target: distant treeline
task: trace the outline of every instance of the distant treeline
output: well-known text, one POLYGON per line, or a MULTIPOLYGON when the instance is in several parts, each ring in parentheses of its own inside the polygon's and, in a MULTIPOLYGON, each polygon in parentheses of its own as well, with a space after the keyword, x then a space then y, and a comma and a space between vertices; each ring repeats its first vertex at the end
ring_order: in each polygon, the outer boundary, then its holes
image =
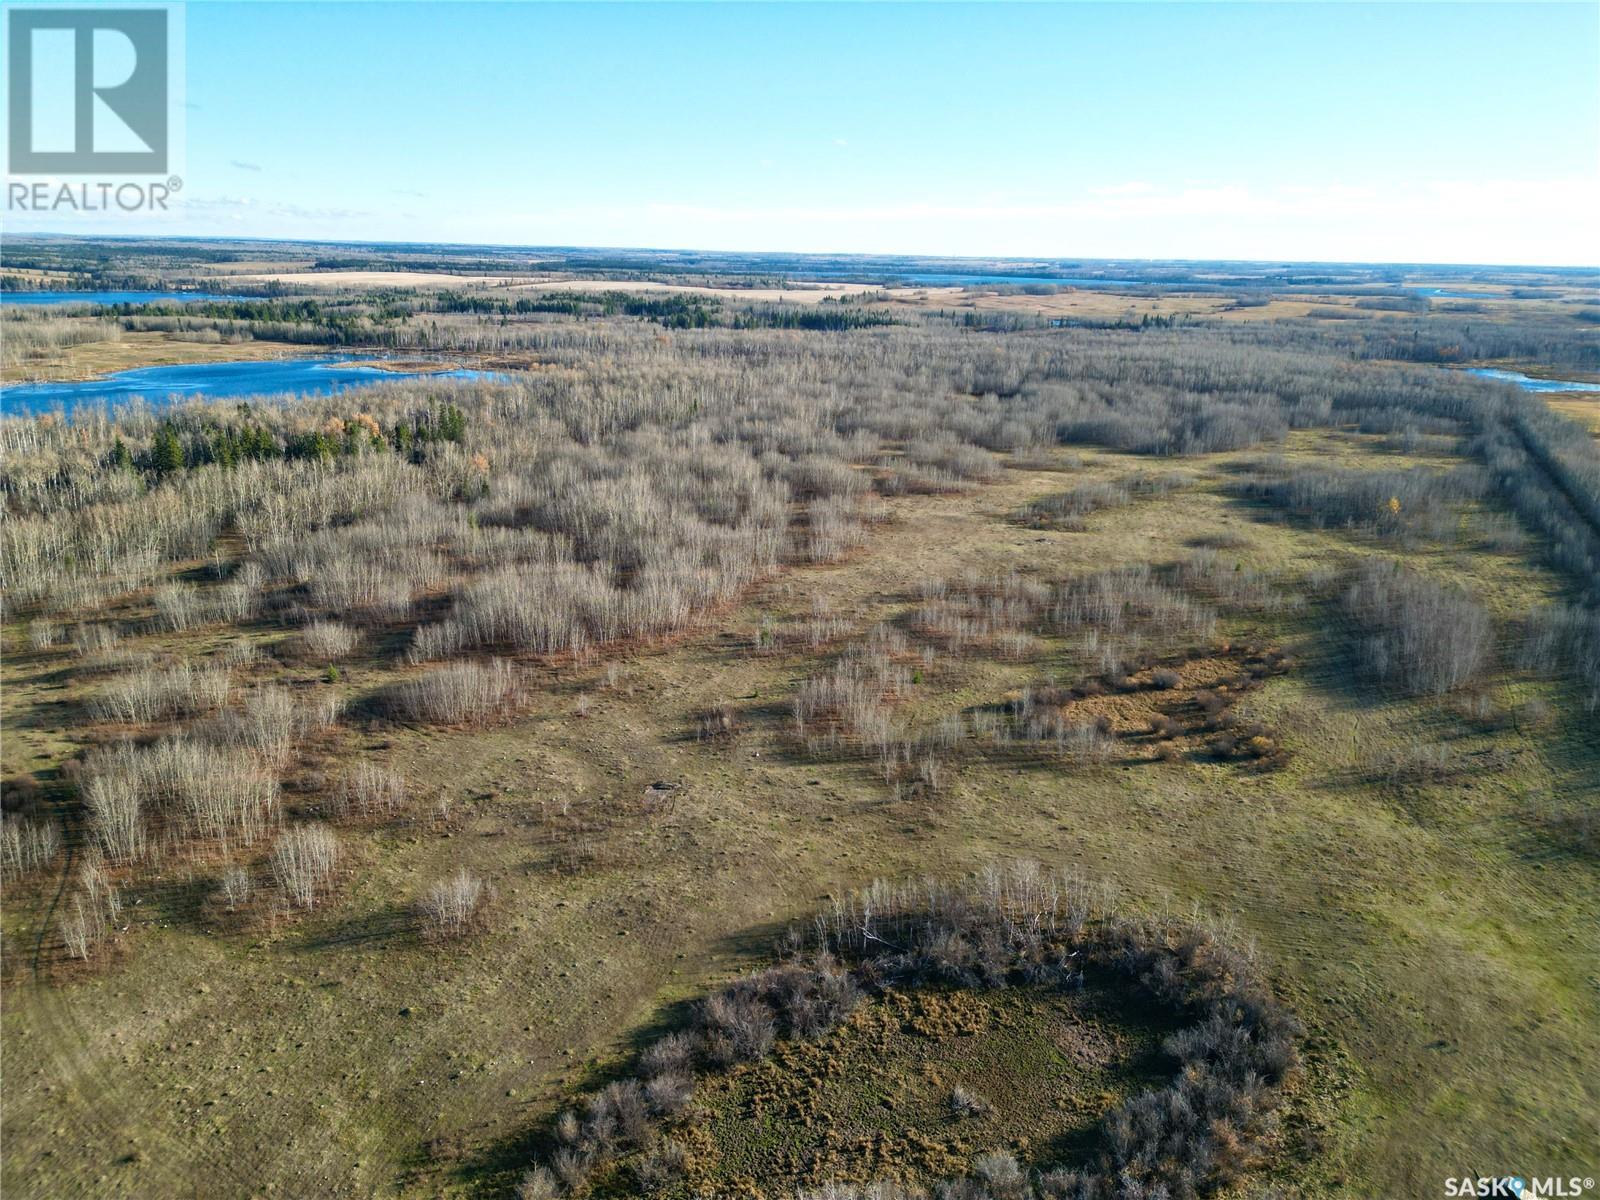
MULTIPOLYGON (((0 273, 0 293, 20 293, 89 290, 94 282, 91 276, 84 274, 61 275, 57 274, 30 277, 0 273)), ((8 261, 7 266, 19 265, 8 261)))
POLYGON ((544 313, 575 317, 633 317, 653 321, 668 328, 792 329, 822 331, 838 331, 898 324, 890 315, 859 309, 833 307, 765 306, 729 308, 720 297, 676 293, 648 295, 614 291, 570 292, 507 300, 489 296, 440 292, 430 305, 435 311, 505 316, 544 313))

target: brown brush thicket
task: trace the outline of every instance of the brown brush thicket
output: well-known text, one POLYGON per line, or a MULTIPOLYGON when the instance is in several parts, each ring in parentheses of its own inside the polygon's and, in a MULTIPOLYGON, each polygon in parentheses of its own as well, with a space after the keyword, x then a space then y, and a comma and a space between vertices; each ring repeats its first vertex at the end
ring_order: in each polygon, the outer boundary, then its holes
MULTIPOLYGON (((1578 427, 1504 387, 1429 370, 1350 363, 1321 337, 1292 326, 1124 333, 1079 330, 973 337, 935 323, 798 339, 761 329, 679 333, 668 347, 636 325, 546 326, 521 331, 549 369, 484 383, 400 382, 337 397, 235 407, 207 404, 0 421, 8 521, 1 562, 14 603, 29 616, 67 626, 130 592, 144 595, 152 622, 174 630, 265 614, 299 622, 334 619, 360 627, 419 626, 415 653, 428 658, 471 647, 560 651, 673 628, 787 557, 831 558, 859 539, 859 506, 868 491, 963 485, 993 477, 1002 454, 1080 442, 1163 456, 1270 443, 1290 428, 1352 423, 1376 432, 1412 428, 1462 435, 1489 473, 1354 480, 1336 474, 1288 486, 1285 502, 1304 507, 1328 500, 1330 519, 1384 522, 1389 498, 1424 521, 1440 493, 1496 492, 1588 586, 1600 578, 1600 453, 1578 427), (174 581, 171 564, 208 557, 226 534, 243 547, 241 569, 205 585, 174 581), (185 461, 179 469, 155 469, 152 447, 171 435, 185 461), (520 587, 540 589, 545 612, 515 600, 520 587), (438 621, 432 613, 441 592, 451 603, 438 621)), ((1064 501, 1064 517, 1104 499, 1087 494, 1064 501)))
POLYGON ((487 663, 467 661, 436 668, 415 679, 396 686, 388 697, 390 710, 401 719, 438 724, 475 724, 488 721, 507 712, 515 701, 518 685, 518 672, 514 664, 495 658, 487 663))
POLYGON ((299 656, 309 661, 332 663, 349 657, 354 651, 359 641, 359 632, 342 623, 332 620, 316 619, 300 631, 294 648, 299 656))
POLYGON ((57 928, 64 949, 72 959, 85 960, 93 956, 122 920, 123 904, 119 891, 97 856, 91 855, 80 864, 75 874, 75 888, 66 897, 57 914, 57 928))
MULTIPOLYGON (((278 783, 302 743, 337 715, 332 698, 308 707, 248 680, 252 643, 239 638, 204 665, 155 659, 149 640, 279 626, 287 654, 326 666, 363 648, 389 665, 422 664, 425 675, 366 699, 403 720, 470 725, 509 710, 519 697, 514 655, 578 655, 683 629, 784 563, 832 560, 860 544, 885 495, 968 487, 1077 443, 1160 457, 1276 444, 1291 429, 1351 426, 1407 444, 1457 445, 1479 465, 1453 472, 1319 472, 1257 481, 1263 500, 1384 535, 1443 531, 1449 511, 1472 501, 1508 510, 1576 584, 1581 603, 1529 615, 1507 659, 1537 674, 1575 679, 1592 708, 1600 694, 1592 605, 1600 587, 1600 451, 1582 429, 1517 391, 1431 366, 1480 353, 1574 362, 1591 350, 1553 325, 1397 319, 1148 329, 1056 329, 928 315, 898 325, 816 331, 729 327, 671 332, 641 322, 514 312, 489 322, 441 296, 379 323, 362 297, 331 297, 335 324, 256 319, 247 309, 105 318, 4 314, 24 358, 142 326, 188 336, 325 341, 333 332, 378 347, 472 351, 539 368, 479 382, 399 381, 337 396, 143 406, 0 419, 0 573, 32 654, 76 656, 69 669, 96 682, 91 714, 155 739, 92 752, 71 812, 111 869, 124 870, 179 841, 201 841, 231 855, 271 840, 281 820, 278 783)), ((1214 634, 1215 612, 1241 606, 1267 612, 1305 601, 1229 557, 1223 542, 1172 568, 1138 568, 1054 584, 1024 579, 930 582, 904 631, 920 643, 850 648, 798 696, 795 717, 818 743, 859 742, 895 781, 935 790, 945 754, 959 742, 1003 732, 1091 760, 1105 754, 1104 730, 1033 708, 949 716, 915 734, 902 727, 894 708, 938 653, 982 653, 1020 662, 1041 657, 1042 639, 1063 638, 1108 686, 1214 634)), ((1367 672, 1408 690, 1434 694, 1468 686, 1490 662, 1490 625, 1474 601, 1423 581, 1377 573, 1359 577, 1346 597, 1367 672)), ((0 861, 18 873, 51 860, 56 826, 36 816, 6 819, 0 861)), ((1154 474, 1045 501, 1040 516, 1061 521, 1171 484, 1154 474)), ((817 648, 844 634, 840 619, 819 611, 806 634, 817 648)), ((382 788, 346 808, 389 812, 382 788)))
POLYGON ((1076 877, 1018 864, 953 886, 927 880, 903 886, 880 884, 836 903, 790 939, 790 961, 736 981, 699 1003, 685 1029, 656 1041, 638 1057, 638 1075, 613 1082, 556 1119, 548 1161, 532 1166, 523 1180, 531 1195, 555 1183, 574 1190, 625 1164, 635 1182, 661 1165, 653 1158, 692 1099, 697 1076, 766 1057, 781 1039, 824 1038, 861 1003, 884 989, 1113 986, 1128 989, 1184 1021, 1164 1044, 1171 1082, 1135 1095, 1102 1118, 1099 1146, 1086 1162, 1045 1166, 1030 1173, 1002 1150, 978 1156, 971 1179, 939 1183, 937 1194, 982 1200, 1097 1200, 1121 1196, 1191 1197, 1240 1180, 1263 1154, 1283 1085, 1297 1068, 1300 1025, 1266 986, 1257 963, 1214 930, 1201 925, 1121 913, 1076 877))
MULTIPOLYGON (((58 927, 68 956, 89 958, 118 926, 108 918, 95 879, 104 879, 115 897, 115 881, 127 882, 143 871, 158 871, 173 851, 195 861, 222 860, 222 886, 210 910, 233 913, 247 906, 251 889, 250 860, 261 855, 284 818, 280 784, 301 746, 331 724, 338 703, 328 695, 297 704, 287 689, 273 685, 237 686, 227 664, 244 665, 235 642, 217 656, 216 665, 141 668, 113 679, 90 704, 91 712, 103 720, 136 724, 165 722, 155 737, 147 733, 101 745, 67 766, 78 803, 68 820, 79 819, 98 875, 79 877, 77 889, 66 897, 66 917, 58 927)), ((53 820, 19 809, 15 817, 8 815, 0 839, 0 863, 18 873, 45 864, 55 854, 61 835, 53 820)), ((277 870, 286 847, 309 847, 321 834, 312 826, 271 851, 286 907, 309 907, 300 875, 277 870)), ((364 810, 391 811, 404 791, 375 768, 360 768, 373 778, 354 790, 364 810)))
POLYGON ((124 743, 90 753, 81 771, 83 800, 92 832, 111 861, 138 861, 159 829, 180 837, 218 843, 222 847, 248 847, 266 834, 279 818, 279 787, 276 775, 260 757, 243 748, 217 744, 187 735, 177 735, 146 745, 124 743))
MULTIPOLYGON (((19 368, 25 375, 34 364, 49 360, 62 350, 74 346, 102 342, 120 342, 123 330, 118 322, 76 315, 68 316, 55 306, 7 305, 0 313, 0 364, 8 368, 19 368)), ((88 307, 72 305, 67 307, 85 313, 88 307)))
POLYGON ((216 710, 226 704, 230 690, 230 675, 225 667, 195 667, 184 663, 168 669, 143 669, 115 678, 104 687, 92 704, 95 715, 103 721, 134 724, 149 723, 176 716, 185 716, 216 710))

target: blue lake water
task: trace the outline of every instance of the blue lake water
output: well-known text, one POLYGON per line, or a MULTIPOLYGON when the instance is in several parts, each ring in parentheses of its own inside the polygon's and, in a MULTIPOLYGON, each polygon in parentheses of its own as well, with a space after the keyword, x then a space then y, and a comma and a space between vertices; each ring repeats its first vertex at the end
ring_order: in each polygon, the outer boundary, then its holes
POLYGON ((1466 373, 1502 382, 1512 383, 1526 391, 1539 393, 1600 392, 1600 382, 1569 381, 1534 378, 1519 372, 1493 368, 1468 368, 1466 373))
POLYGON ((101 403, 112 405, 139 400, 155 405, 196 397, 229 398, 279 394, 326 395, 373 383, 422 378, 457 380, 508 378, 502 373, 463 369, 423 372, 385 369, 381 360, 338 356, 314 358, 160 366, 123 371, 92 381, 19 384, 0 387, 0 407, 6 415, 26 415, 101 403))
POLYGON ((247 297, 195 291, 181 292, 139 291, 41 291, 37 292, 0 292, 0 305, 42 306, 78 303, 110 305, 185 302, 246 299, 247 297))

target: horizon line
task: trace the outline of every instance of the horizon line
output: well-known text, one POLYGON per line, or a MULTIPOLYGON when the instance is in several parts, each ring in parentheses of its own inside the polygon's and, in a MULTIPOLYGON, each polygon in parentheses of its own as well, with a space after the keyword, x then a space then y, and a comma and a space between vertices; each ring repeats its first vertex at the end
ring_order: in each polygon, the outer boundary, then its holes
POLYGON ((470 242, 439 240, 313 238, 259 234, 187 234, 84 232, 27 230, 11 233, 3 240, 12 242, 34 238, 57 238, 80 240, 227 242, 260 242, 281 244, 388 247, 447 247, 512 251, 571 251, 627 253, 726 255, 746 258, 777 257, 879 260, 914 259, 974 263, 1095 264, 1230 265, 1302 267, 1341 266, 1568 271, 1600 272, 1600 264, 1422 260, 1247 258, 1210 257, 1176 258, 1133 256, 989 255, 900 252, 765 250, 731 250, 711 247, 500 242, 470 242))

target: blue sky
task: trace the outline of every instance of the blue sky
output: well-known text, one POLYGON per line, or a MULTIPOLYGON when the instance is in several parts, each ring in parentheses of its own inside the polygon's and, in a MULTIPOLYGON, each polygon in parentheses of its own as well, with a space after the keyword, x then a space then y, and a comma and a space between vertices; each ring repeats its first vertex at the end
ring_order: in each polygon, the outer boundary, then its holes
POLYGON ((186 208, 164 232, 401 240, 991 255, 1286 258, 1595 264, 1600 254, 1600 5, 1592 4, 604 4, 236 4, 188 3, 186 208))

